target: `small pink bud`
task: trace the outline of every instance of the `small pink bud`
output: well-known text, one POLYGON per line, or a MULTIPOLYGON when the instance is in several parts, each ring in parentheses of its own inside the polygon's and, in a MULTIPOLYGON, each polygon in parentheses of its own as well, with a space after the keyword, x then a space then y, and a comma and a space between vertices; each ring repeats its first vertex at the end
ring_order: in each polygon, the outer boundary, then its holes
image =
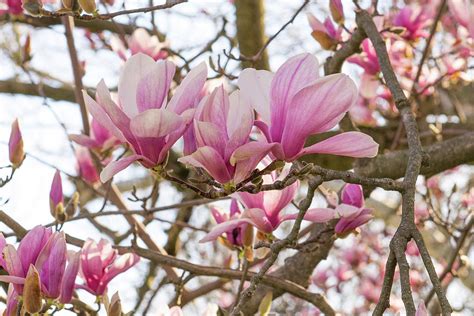
POLYGON ((9 158, 14 168, 19 168, 24 159, 23 141, 21 132, 19 127, 18 118, 12 124, 10 137, 9 142, 9 158))
POLYGON ((333 19, 336 23, 341 24, 344 22, 344 14, 343 10, 342 1, 340 0, 330 0, 330 1, 329 5, 331 14, 333 19))
POLYGON ((50 192, 50 210, 52 215, 58 220, 62 218, 64 214, 63 194, 62 187, 62 182, 60 174, 58 170, 57 170, 54 176, 50 192))

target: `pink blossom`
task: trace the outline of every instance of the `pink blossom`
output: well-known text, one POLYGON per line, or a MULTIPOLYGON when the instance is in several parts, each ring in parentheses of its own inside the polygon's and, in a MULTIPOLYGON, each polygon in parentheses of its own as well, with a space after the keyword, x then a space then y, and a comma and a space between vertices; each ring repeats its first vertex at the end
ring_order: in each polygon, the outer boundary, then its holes
POLYGON ((421 300, 417 308, 415 316, 427 316, 429 315, 424 302, 425 301, 421 300))
POLYGON ((364 201, 362 189, 361 185, 351 184, 346 184, 342 191, 341 198, 342 205, 341 203, 336 209, 338 209, 342 212, 345 213, 335 226, 335 232, 338 234, 343 234, 349 232, 362 225, 366 223, 373 218, 372 210, 364 207, 364 201))
MULTIPOLYGON (((218 211, 215 207, 211 207, 211 213, 215 220, 217 224, 223 223, 232 219, 238 218, 241 213, 237 200, 233 198, 231 201, 230 210, 230 214, 223 214, 218 211)), ((247 228, 247 225, 243 225, 241 226, 225 232, 226 238, 229 243, 234 246, 241 247, 243 246, 243 242, 244 232, 247 228)))
POLYGON ((323 49, 328 50, 334 50, 339 42, 341 41, 341 37, 342 29, 340 28, 336 28, 329 18, 329 17, 325 19, 324 23, 321 23, 315 16, 310 13, 307 14, 308 21, 312 30, 312 35, 315 40, 320 44, 323 49))
MULTIPOLYGON (((127 45, 129 49, 131 56, 141 53, 148 55, 156 61, 160 59, 165 59, 168 55, 167 51, 163 49, 169 45, 165 42, 160 42, 156 35, 151 36, 144 28, 139 28, 134 31, 132 35, 126 39, 127 45)), ((127 54, 127 49, 122 41, 119 37, 112 37, 111 44, 112 48, 123 60, 127 60, 129 58, 127 54)))
MULTIPOLYGON (((96 119, 91 119, 91 135, 89 136, 84 135, 80 134, 73 134, 69 135, 69 139, 80 145, 96 151, 102 153, 109 151, 114 147, 120 143, 120 140, 113 135, 110 131, 99 123, 96 119)), ((97 95, 95 99, 98 99, 97 95)))
POLYGON ((217 88, 207 97, 202 100, 197 109, 194 121, 194 134, 197 150, 190 155, 180 158, 180 162, 205 169, 213 178, 223 184, 240 182, 248 177, 258 164, 269 152, 274 145, 258 141, 249 142, 249 137, 253 124, 253 112, 246 99, 240 98, 240 92, 236 91, 229 96, 222 86, 217 88))
POLYGON ((168 94, 175 70, 175 65, 169 61, 160 61, 156 62, 149 56, 140 53, 129 58, 125 64, 119 81, 118 92, 118 105, 113 101, 103 80, 97 85, 97 96, 95 101, 84 91, 84 98, 89 110, 95 119, 121 141, 128 143, 133 151, 132 155, 110 163, 105 167, 100 176, 102 182, 106 182, 119 172, 134 162, 137 161, 147 168, 154 168, 165 162, 169 150, 183 134, 193 118, 194 109, 189 109, 200 94, 207 75, 207 70, 204 62, 189 73, 176 90, 171 100, 167 102, 168 94))
POLYGON ((71 253, 68 261, 66 242, 64 233, 53 233, 48 229, 38 226, 26 234, 20 243, 17 250, 12 245, 6 244, 2 234, 1 238, 3 246, 4 261, 1 264, 8 273, 8 275, 0 276, 0 281, 13 284, 13 293, 9 293, 9 301, 7 310, 13 311, 17 305, 16 297, 23 294, 23 285, 27 276, 30 266, 34 266, 39 273, 41 285, 41 290, 43 298, 58 299, 62 303, 67 303, 71 300, 75 282, 75 279, 79 269, 79 253, 71 253))
POLYGON ((380 71, 380 67, 376 53, 376 52, 370 40, 366 39, 362 42, 362 51, 359 55, 352 56, 347 59, 348 62, 356 64, 364 69, 365 73, 374 76, 378 75, 380 71))
POLYGON ((18 168, 24 160, 23 140, 20 128, 19 127, 18 118, 12 124, 10 137, 9 142, 9 159, 13 167, 14 168, 18 168))
POLYGON ((90 154, 89 150, 83 147, 79 147, 75 152, 77 163, 77 167, 79 175, 87 182, 91 184, 97 183, 100 179, 95 165, 90 154))
POLYGON ((407 6, 401 9, 398 13, 393 19, 393 25, 404 28, 405 30, 401 36, 407 40, 411 41, 415 41, 423 37, 427 37, 429 34, 425 28, 428 26, 431 18, 421 7, 412 5, 413 6, 407 6))
MULTIPOLYGON (((290 162, 295 160, 304 155, 320 153, 354 157, 373 157, 377 154, 378 146, 370 136, 359 132, 350 132, 342 133, 308 147, 304 147, 307 138, 312 135, 325 132, 336 126, 357 99, 357 89, 353 81, 347 76, 343 74, 336 74, 319 78, 318 73, 319 64, 316 58, 310 54, 300 54, 290 59, 282 65, 275 74, 264 70, 246 69, 241 73, 238 83, 243 97, 250 101, 251 106, 260 114, 262 120, 254 122, 265 136, 268 142, 274 144, 272 154, 278 159, 290 162)), ((243 153, 235 153, 240 159, 247 159, 252 156, 252 152, 243 153)))
POLYGON ((0 0, 0 15, 5 14, 9 14, 18 15, 22 14, 23 11, 22 6, 22 1, 20 0, 0 0))
POLYGON ((89 238, 84 244, 80 258, 80 274, 85 281, 84 285, 77 286, 95 295, 102 295, 106 292, 109 282, 119 274, 124 272, 135 265, 139 261, 139 257, 135 254, 129 253, 118 257, 117 250, 113 249, 111 244, 104 239, 101 239, 98 244, 89 238))

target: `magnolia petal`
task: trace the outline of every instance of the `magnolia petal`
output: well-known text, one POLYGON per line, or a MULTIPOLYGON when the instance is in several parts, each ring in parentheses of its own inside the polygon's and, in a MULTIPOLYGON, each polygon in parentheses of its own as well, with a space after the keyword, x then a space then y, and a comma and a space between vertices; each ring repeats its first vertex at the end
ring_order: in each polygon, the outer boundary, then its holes
POLYGON ((236 228, 247 223, 250 223, 250 220, 246 218, 238 218, 240 219, 236 219, 227 221, 220 223, 212 228, 212 230, 203 238, 198 242, 203 243, 216 240, 217 238, 223 234, 236 228))
POLYGON ((16 284, 17 285, 22 285, 25 283, 25 279, 26 278, 22 277, 7 275, 0 275, 0 282, 16 284))
POLYGON ((124 142, 125 138, 123 134, 119 128, 113 123, 111 119, 103 108, 93 99, 88 95, 86 91, 83 91, 83 96, 86 106, 88 110, 94 118, 98 122, 112 134, 120 140, 124 142))
POLYGON ((288 158, 296 156, 303 147, 307 137, 314 134, 325 131, 338 123, 338 120, 342 119, 343 114, 348 111, 357 98, 358 93, 357 88, 352 80, 347 75, 341 74, 335 74, 320 78, 310 85, 299 91, 291 100, 291 111, 288 111, 288 116, 285 124, 281 142, 285 153, 288 158))
POLYGON ((335 227, 335 232, 338 234, 342 234, 351 231, 360 226, 361 226, 369 221, 373 218, 372 211, 373 210, 367 209, 363 209, 358 215, 352 218, 344 218, 344 217, 339 220, 335 227))
POLYGON ((85 147, 92 148, 100 147, 98 143, 93 139, 92 138, 85 135, 79 134, 70 134, 71 135, 68 135, 69 140, 70 140, 76 143, 85 147))
POLYGON ((271 151, 275 144, 271 144, 262 142, 250 142, 238 148, 232 155, 230 159, 231 163, 234 162, 236 167, 235 172, 234 179, 235 183, 239 183, 247 178, 253 170, 257 168, 257 166, 266 155, 271 151), (246 156, 246 151, 253 152, 253 155, 249 156, 248 159, 242 159, 240 155, 246 156))
POLYGON ((271 85, 271 134, 274 141, 280 141, 287 119, 287 112, 294 112, 297 109, 293 108, 289 111, 290 103, 293 98, 300 90, 314 82, 318 77, 319 65, 316 57, 308 53, 304 53, 293 57, 286 61, 278 70, 273 78, 271 85))
POLYGON ((352 218, 358 215, 362 210, 362 209, 351 205, 345 204, 339 204, 336 208, 335 210, 339 217, 348 218, 352 218))
POLYGON ((196 145, 199 147, 208 146, 213 148, 222 156, 224 156, 227 138, 226 132, 221 130, 218 126, 211 122, 205 122, 194 120, 194 133, 196 141, 196 145))
MULTIPOLYGON (((336 213, 334 209, 328 208, 316 208, 312 209, 309 209, 306 213, 303 219, 307 221, 308 221, 316 223, 324 223, 336 218, 336 213)), ((298 213, 293 213, 295 214, 289 214, 285 215, 282 217, 282 221, 293 220, 294 220, 298 217, 298 213)))
POLYGON ((44 247, 48 241, 52 234, 51 229, 46 228, 40 225, 38 225, 28 232, 21 241, 18 247, 18 255, 21 260, 25 275, 28 271, 30 265, 35 263, 41 251, 44 247))
POLYGON ((139 137, 150 137, 155 138, 162 137, 180 128, 183 124, 183 120, 180 116, 173 112, 165 109, 148 109, 131 119, 130 124, 130 128, 133 134, 139 137))
POLYGON ((266 233, 270 233, 278 227, 279 223, 279 222, 272 223, 267 216, 267 214, 263 209, 257 208, 249 208, 251 209, 246 209, 242 214, 243 219, 244 218, 249 218, 250 220, 249 224, 253 225, 255 227, 262 232, 266 233))
POLYGON ((375 142, 371 136, 360 132, 345 132, 347 133, 342 133, 303 149, 297 156, 298 157, 308 154, 329 154, 352 157, 356 158, 373 157, 377 155, 379 145, 375 142))
POLYGON ((361 186, 357 184, 346 184, 343 189, 341 195, 341 201, 342 203, 352 205, 356 207, 360 208, 363 206, 364 202, 364 198, 363 193, 362 186, 361 186))
POLYGON ((180 114, 186 110, 196 105, 201 96, 205 82, 207 78, 207 66, 204 61, 197 66, 192 69, 177 88, 167 107, 170 110, 176 113, 180 114))
POLYGON ((232 178, 228 170, 225 162, 220 154, 213 148, 208 146, 198 148, 198 150, 191 155, 179 158, 178 161, 182 163, 205 169, 214 179, 221 183, 225 183, 229 182, 232 178))
POLYGON ((229 112, 227 116, 227 133, 230 141, 227 147, 231 147, 232 151, 237 147, 247 142, 253 125, 253 120, 254 114, 247 100, 243 98, 238 89, 230 95, 229 112))
POLYGON ((125 63, 123 67, 118 86, 119 103, 128 117, 132 117, 139 113, 137 105, 137 92, 139 81, 155 67, 155 62, 151 57, 141 53, 139 53, 129 58, 125 63))
POLYGON ((76 277, 79 271, 80 265, 80 258, 82 252, 78 251, 69 256, 69 261, 65 272, 62 281, 61 287, 60 302, 64 304, 68 303, 71 301, 74 289, 76 277))
POLYGON ((104 275, 103 282, 107 284, 107 283, 119 274, 124 272, 131 268, 132 267, 140 261, 140 257, 137 255, 133 253, 127 253, 117 258, 110 267, 106 270, 106 274, 104 275))
POLYGON ((100 175, 100 180, 101 178, 102 183, 104 183, 110 180, 114 175, 123 170, 133 163, 134 162, 139 160, 143 158, 145 158, 139 155, 132 155, 127 157, 126 157, 119 160, 110 162, 102 171, 100 175))
POLYGON ((166 103, 168 93, 175 71, 175 65, 170 61, 164 61, 162 60, 155 63, 148 73, 146 74, 139 80, 137 89, 136 100, 138 111, 140 113, 150 109, 157 109, 162 108, 163 104, 166 103))
POLYGON ((266 191, 264 194, 264 208, 266 212, 270 218, 277 218, 284 207, 285 207, 294 199, 297 192, 299 186, 299 182, 297 181, 291 185, 280 190, 276 190, 266 191))
POLYGON ((238 84, 242 97, 246 98, 255 111, 259 114, 264 122, 270 123, 270 91, 271 85, 274 75, 272 72, 264 70, 256 70, 252 68, 246 68, 241 72, 238 80, 238 84))

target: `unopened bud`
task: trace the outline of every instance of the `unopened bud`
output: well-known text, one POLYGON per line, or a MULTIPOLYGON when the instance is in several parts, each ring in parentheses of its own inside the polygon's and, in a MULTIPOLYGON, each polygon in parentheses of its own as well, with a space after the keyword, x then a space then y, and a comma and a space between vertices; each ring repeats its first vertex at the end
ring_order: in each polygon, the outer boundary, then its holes
POLYGON ((244 247, 244 257, 245 257, 247 261, 252 262, 253 262, 254 258, 254 256, 252 247, 244 247))
POLYGON ((79 200, 80 196, 78 192, 76 191, 71 198, 71 200, 68 204, 65 212, 68 218, 69 218, 73 217, 76 213, 79 207, 79 200))
POLYGON ((20 166, 24 159, 23 141, 21 132, 19 126, 17 118, 12 124, 10 137, 9 142, 9 157, 10 161, 14 168, 18 168, 20 166))
POLYGON ((30 15, 35 16, 40 16, 42 12, 42 2, 39 0, 22 0, 22 8, 27 11, 30 15))
POLYGON ((97 10, 95 0, 78 0, 79 4, 83 11, 84 11, 87 13, 92 14, 96 13, 97 10))
POLYGON ((110 302, 106 294, 103 298, 103 302, 105 306, 107 314, 107 316, 120 316, 122 315, 122 311, 121 302, 118 292, 116 292, 112 297, 110 302))
POLYGON ((66 9, 71 10, 73 9, 74 3, 76 1, 72 0, 62 0, 63 7, 66 9))
POLYGON ((343 10, 342 1, 340 0, 330 0, 330 1, 329 5, 331 14, 333 19, 336 23, 340 24, 344 23, 344 14, 343 10))
POLYGON ((23 296, 24 298, 23 302, 23 306, 27 312, 31 314, 38 313, 41 311, 42 307, 41 285, 40 280, 39 273, 33 265, 30 265, 25 281, 23 292, 23 296))
POLYGON ((254 235, 254 231, 253 226, 249 225, 243 229, 242 241, 243 245, 247 247, 252 247, 253 245, 254 235))

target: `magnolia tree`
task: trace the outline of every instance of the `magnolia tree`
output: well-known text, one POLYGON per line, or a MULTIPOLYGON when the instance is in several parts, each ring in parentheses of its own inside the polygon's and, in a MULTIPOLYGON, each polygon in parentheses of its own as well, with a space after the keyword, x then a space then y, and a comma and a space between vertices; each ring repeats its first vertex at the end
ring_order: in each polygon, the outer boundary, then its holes
POLYGON ((83 0, 0 0, 0 100, 2 107, 1 231, 0 240, 4 315, 56 313, 88 315, 269 315, 462 314, 473 314, 474 271, 471 264, 474 199, 474 168, 474 120, 471 65, 474 52, 474 4, 470 0, 400 1, 276 1, 250 0, 192 2, 169 0, 158 5, 155 1, 83 0))

